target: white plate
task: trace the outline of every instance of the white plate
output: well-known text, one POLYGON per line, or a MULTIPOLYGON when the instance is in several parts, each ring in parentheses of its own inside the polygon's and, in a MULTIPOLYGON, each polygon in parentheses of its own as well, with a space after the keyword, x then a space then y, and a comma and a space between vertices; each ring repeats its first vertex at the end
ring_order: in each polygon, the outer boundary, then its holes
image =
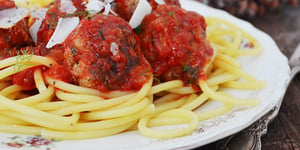
POLYGON ((174 139, 164 140, 151 139, 144 137, 135 131, 129 132, 107 137, 87 140, 67 141, 48 141, 38 137, 9 134, 0 133, 0 149, 20 149, 24 150, 35 149, 62 150, 68 149, 77 150, 88 149, 86 150, 113 149, 121 149, 125 150, 142 149, 146 150, 171 149, 189 149, 204 145, 240 131, 248 126, 257 120, 273 108, 276 104, 280 103, 287 85, 290 70, 289 68, 287 59, 280 51, 273 40, 267 35, 246 22, 236 18, 223 11, 214 9, 203 5, 197 2, 189 0, 182 0, 181 3, 183 8, 197 12, 205 16, 213 16, 222 18, 227 20, 242 28, 256 38, 262 47, 263 51, 259 56, 248 57, 243 57, 240 59, 242 63, 243 69, 261 80, 265 80, 267 84, 266 88, 256 91, 249 91, 245 92, 237 91, 230 91, 238 97, 245 97, 256 98, 260 100, 260 104, 256 107, 245 109, 238 108, 222 116, 201 123, 196 131, 191 135, 186 136, 174 139), (40 142, 32 142, 36 140, 40 140, 40 142), (15 148, 12 146, 18 147, 20 148, 15 148))

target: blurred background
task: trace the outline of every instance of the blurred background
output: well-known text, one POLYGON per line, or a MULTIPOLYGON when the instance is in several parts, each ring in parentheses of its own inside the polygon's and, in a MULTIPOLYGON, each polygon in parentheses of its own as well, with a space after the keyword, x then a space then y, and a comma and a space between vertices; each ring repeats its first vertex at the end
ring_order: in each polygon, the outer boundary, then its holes
MULTIPOLYGON (((274 40, 284 55, 289 58, 297 46, 300 42, 300 0, 196 0, 213 7, 222 9, 242 19, 246 20, 252 24, 257 28, 270 35, 274 40)), ((293 80, 289 86, 277 117, 268 125, 268 133, 262 137, 262 141, 261 150, 300 150, 300 83, 300 73, 293 80)), ((234 150, 244 150, 242 144, 239 148, 225 147, 220 146, 221 141, 219 141, 199 148, 196 150, 215 150, 219 149, 234 150)))
POLYGON ((266 14, 267 13, 279 13, 281 10, 287 8, 284 6, 288 5, 292 7, 297 7, 299 3, 299 0, 198 0, 198 1, 206 4, 213 7, 222 9, 236 16, 249 19, 250 18, 252 18, 256 16, 261 16, 266 14))

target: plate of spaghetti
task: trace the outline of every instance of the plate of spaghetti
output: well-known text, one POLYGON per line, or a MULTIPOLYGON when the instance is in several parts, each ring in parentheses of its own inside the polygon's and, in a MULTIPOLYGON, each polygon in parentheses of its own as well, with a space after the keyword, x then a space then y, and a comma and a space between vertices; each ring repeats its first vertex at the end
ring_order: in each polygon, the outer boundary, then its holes
POLYGON ((60 0, 39 1, 35 0, 0 1, 0 149, 7 149, 79 149, 189 149, 198 147, 220 139, 242 130, 257 120, 278 104, 280 104, 288 81, 290 71, 287 60, 270 37, 247 22, 234 17, 223 11, 212 8, 191 0, 60 0))

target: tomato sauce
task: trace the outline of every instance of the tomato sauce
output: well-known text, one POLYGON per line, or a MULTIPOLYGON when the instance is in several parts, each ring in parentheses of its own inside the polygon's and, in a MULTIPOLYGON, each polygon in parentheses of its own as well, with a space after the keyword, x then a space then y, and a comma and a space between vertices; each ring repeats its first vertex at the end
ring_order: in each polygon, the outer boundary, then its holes
MULTIPOLYGON (((164 0, 165 4, 169 5, 178 6, 176 7, 181 7, 179 0, 164 0)), ((148 0, 150 4, 152 7, 152 9, 156 9, 158 6, 157 2, 154 0, 148 0)))
MULTIPOLYGON (((31 38, 30 37, 29 32, 28 21, 28 17, 26 17, 20 21, 10 28, 0 28, 0 52, 4 51, 8 51, 11 48, 19 48, 30 45, 33 45, 33 42, 31 38)), ((14 8, 16 7, 15 2, 10 0, 1 0, 0 3, 0 11, 5 9, 14 8)))
MULTIPOLYGON (((11 50, 8 56, 7 52, 5 57, 15 56, 20 50, 27 50, 32 54, 51 57, 59 63, 47 69, 43 69, 43 73, 57 79, 85 87, 94 88, 104 92, 116 90, 138 90, 148 81, 152 74, 162 82, 178 79, 182 80, 187 84, 193 83, 201 78, 206 78, 203 69, 211 60, 213 54, 213 50, 207 41, 205 32, 206 26, 204 18, 196 13, 186 11, 176 6, 160 5, 149 15, 145 18, 141 26, 141 30, 138 37, 124 19, 111 15, 104 15, 98 14, 86 17, 85 16, 87 12, 81 13, 80 11, 85 9, 82 4, 72 2, 79 9, 73 14, 64 14, 59 11, 59 0, 51 5, 38 33, 38 46, 22 47, 33 43, 27 41, 26 44, 11 44, 14 45, 20 45, 20 47, 11 48, 10 42, 14 41, 7 42, 7 37, 0 36, 0 47, 1 45, 1 37, 6 40, 7 48, 11 50), (50 49, 44 48, 54 31, 59 17, 67 17, 69 16, 77 16, 81 18, 80 24, 68 37, 61 45, 59 44, 50 49)), ((13 82, 21 86, 25 89, 30 89, 35 88, 33 74, 35 68, 25 70, 13 75, 13 82)), ((11 35, 13 39, 20 39, 15 35, 11 35)), ((21 33, 16 31, 11 34, 21 33)), ((26 25, 25 29, 29 29, 26 25)), ((130 3, 125 4, 130 5, 130 3)))
POLYGON ((116 12, 123 18, 127 21, 129 21, 135 10, 139 1, 140 0, 115 0, 116 6, 116 12))
POLYGON ((140 47, 138 38, 132 30, 128 23, 124 20, 122 18, 111 15, 97 15, 87 19, 82 19, 79 25, 68 37, 62 44, 65 50, 64 56, 66 64, 70 70, 75 79, 75 82, 81 86, 93 88, 97 89, 103 92, 114 90, 136 90, 142 87, 149 79, 151 72, 151 67, 140 52, 140 47), (148 69, 147 76, 144 72, 148 69))
POLYGON ((27 69, 17 73, 12 76, 13 78, 13 80, 12 80, 14 84, 16 84, 20 86, 25 90, 30 90, 35 88, 34 74, 34 70, 37 68, 29 68, 31 69, 27 69))
POLYGON ((73 77, 71 73, 68 69, 68 68, 62 65, 57 64, 59 65, 54 65, 49 68, 45 73, 45 75, 49 76, 55 79, 70 83, 73 83, 73 77))
POLYGON ((189 12, 178 7, 165 5, 160 5, 147 16, 144 19, 141 26, 141 31, 139 35, 141 43, 141 48, 144 55, 152 66, 155 75, 162 81, 167 81, 179 79, 183 81, 187 84, 194 84, 201 78, 205 78, 204 67, 210 62, 213 55, 213 50, 212 48, 206 39, 206 24, 203 16, 201 16, 193 12, 189 12))
POLYGON ((15 2, 11 0, 1 0, 0 3, 0 11, 4 9, 12 8, 16 7, 15 2))
POLYGON ((59 17, 61 17, 63 13, 59 10, 60 5, 60 1, 55 0, 53 4, 49 6, 48 10, 44 19, 41 25, 37 34, 38 38, 37 39, 38 44, 43 43, 47 43, 50 39, 55 30, 56 27, 58 22, 59 17))
POLYGON ((13 47, 19 48, 30 45, 34 45, 34 44, 29 34, 28 19, 28 17, 25 17, 25 18, 16 23, 13 27, 7 28, 0 28, 0 51, 6 49, 15 48, 13 47))

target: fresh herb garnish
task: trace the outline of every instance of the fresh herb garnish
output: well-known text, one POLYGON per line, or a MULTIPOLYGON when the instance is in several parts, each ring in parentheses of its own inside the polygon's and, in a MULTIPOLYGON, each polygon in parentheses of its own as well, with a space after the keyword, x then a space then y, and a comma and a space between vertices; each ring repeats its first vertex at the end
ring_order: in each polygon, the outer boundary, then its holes
POLYGON ((164 20, 165 24, 169 19, 171 16, 175 19, 176 24, 176 28, 175 33, 178 33, 178 30, 179 26, 178 21, 173 11, 170 11, 167 16, 168 17, 164 20))
POLYGON ((98 32, 103 40, 106 40, 102 32, 101 33, 101 29, 99 27, 98 32))
POLYGON ((16 61, 16 65, 14 66, 14 70, 15 72, 19 72, 22 67, 27 65, 31 65, 29 63, 32 59, 33 53, 31 53, 29 49, 28 50, 28 46, 25 50, 21 50, 17 52, 16 61), (21 51, 21 55, 20 53, 21 51))
POLYGON ((151 77, 158 82, 160 82, 159 78, 158 80, 158 75, 154 74, 153 74, 150 72, 151 68, 150 66, 147 70, 144 71, 139 75, 147 77, 151 77))
POLYGON ((193 68, 190 66, 185 65, 183 61, 182 63, 183 71, 188 73, 190 76, 190 78, 189 83, 191 84, 195 84, 198 88, 198 85, 196 81, 195 82, 195 78, 197 81, 198 76, 199 68, 200 70, 201 66, 197 66, 196 68, 193 68))
POLYGON ((134 29, 133 28, 134 33, 138 34, 139 33, 142 31, 142 25, 139 25, 139 26, 134 29))
POLYGON ((57 21, 57 12, 55 11, 53 12, 49 12, 47 13, 49 16, 50 17, 49 24, 47 24, 47 30, 51 29, 55 29, 55 27, 56 27, 58 22, 57 21))
POLYGON ((91 16, 93 13, 93 11, 76 11, 78 12, 74 12, 73 14, 66 14, 68 15, 65 17, 76 16, 82 17, 82 19, 92 18, 91 17, 91 16))
POLYGON ((11 56, 12 56, 12 53, 10 49, 6 49, 5 47, 4 51, 4 55, 10 54, 8 55, 11 56))
POLYGON ((73 47, 72 46, 71 51, 72 55, 74 56, 78 54, 78 52, 77 48, 73 47))

